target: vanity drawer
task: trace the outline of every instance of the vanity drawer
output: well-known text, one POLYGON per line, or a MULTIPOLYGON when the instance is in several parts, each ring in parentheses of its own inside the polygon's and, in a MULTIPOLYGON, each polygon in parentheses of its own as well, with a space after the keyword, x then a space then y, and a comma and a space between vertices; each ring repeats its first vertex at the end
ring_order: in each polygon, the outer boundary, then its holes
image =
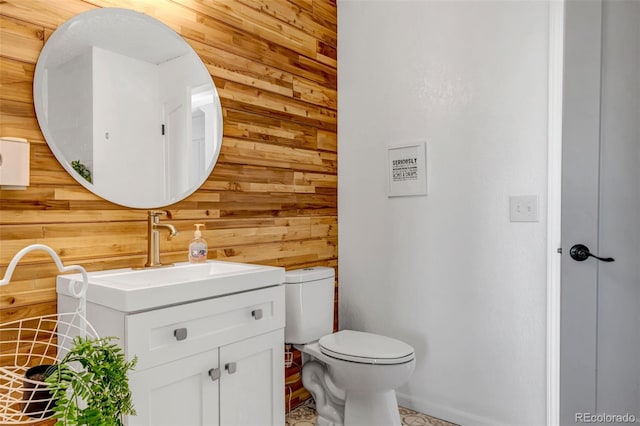
POLYGON ((129 357, 138 356, 138 362, 136 367, 138 371, 265 333, 284 327, 285 323, 284 298, 284 286, 280 285, 259 290, 211 299, 129 315, 125 318, 125 344, 129 357))

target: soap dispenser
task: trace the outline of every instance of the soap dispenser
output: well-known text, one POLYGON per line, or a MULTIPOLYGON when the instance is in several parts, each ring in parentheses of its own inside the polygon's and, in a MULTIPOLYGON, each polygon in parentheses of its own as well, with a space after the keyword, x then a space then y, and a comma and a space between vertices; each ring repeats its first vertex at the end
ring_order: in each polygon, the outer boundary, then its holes
POLYGON ((206 240, 202 238, 202 234, 199 228, 205 225, 203 224, 195 224, 196 229, 194 233, 194 238, 191 242, 189 246, 189 263, 201 263, 206 262, 207 258, 208 249, 207 245, 206 240))

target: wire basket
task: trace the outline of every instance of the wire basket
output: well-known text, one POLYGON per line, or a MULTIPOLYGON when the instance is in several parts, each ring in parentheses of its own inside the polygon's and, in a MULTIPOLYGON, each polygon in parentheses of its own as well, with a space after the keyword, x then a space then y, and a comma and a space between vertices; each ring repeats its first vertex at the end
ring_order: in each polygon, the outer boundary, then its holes
POLYGON ((0 324, 0 425, 36 423, 52 416, 55 403, 42 379, 50 366, 55 364, 73 347, 73 339, 78 336, 82 337, 99 338, 95 330, 85 318, 86 308, 86 290, 89 283, 85 269, 76 265, 64 267, 56 253, 47 246, 36 244, 27 247, 17 253, 9 264, 4 279, 0 282, 0 286, 8 284, 14 269, 21 257, 32 250, 43 250, 48 252, 57 264, 59 270, 64 272, 72 270, 80 271, 84 279, 79 288, 72 282, 71 292, 78 300, 78 308, 75 312, 54 314, 22 319, 0 324), (36 376, 26 378, 28 371, 36 376))
POLYGON ((71 349, 74 337, 79 336, 97 338, 97 333, 80 312, 56 314, 24 319, 0 325, 0 346, 2 350, 0 356, 0 391, 0 424, 21 424, 38 422, 51 416, 54 403, 42 380, 26 378, 27 370, 34 370, 34 374, 44 374, 47 366, 53 365, 71 349), (38 366, 46 367, 38 371, 38 366))
POLYGON ((285 368, 289 368, 292 366, 293 362, 293 352, 287 350, 287 351, 284 352, 284 364, 285 368))

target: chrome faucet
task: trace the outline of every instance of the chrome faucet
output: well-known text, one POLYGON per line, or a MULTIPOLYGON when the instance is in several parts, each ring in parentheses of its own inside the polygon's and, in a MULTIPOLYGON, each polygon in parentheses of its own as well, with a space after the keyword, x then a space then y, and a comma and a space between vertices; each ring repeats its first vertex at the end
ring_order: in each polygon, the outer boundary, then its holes
POLYGON ((179 233, 173 225, 159 222, 159 216, 167 213, 159 211, 149 211, 148 218, 148 245, 147 260, 145 267, 149 268, 152 267, 171 266, 171 264, 162 264, 160 261, 160 248, 159 229, 164 228, 170 231, 168 238, 168 240, 175 236, 179 233))

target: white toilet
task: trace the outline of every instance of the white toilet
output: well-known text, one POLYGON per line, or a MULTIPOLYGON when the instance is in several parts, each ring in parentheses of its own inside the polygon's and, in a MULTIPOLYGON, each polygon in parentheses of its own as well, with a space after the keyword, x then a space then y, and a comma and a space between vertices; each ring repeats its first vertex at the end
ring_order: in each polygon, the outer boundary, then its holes
POLYGON ((287 271, 285 280, 286 310, 285 341, 312 358, 304 363, 302 374, 303 385, 313 395, 318 416, 316 422, 317 426, 369 426, 382 425, 386 426, 401 425, 394 389, 408 381, 415 367, 414 349, 409 345, 398 340, 376 334, 347 330, 332 333, 334 318, 334 270, 326 266, 287 271))

